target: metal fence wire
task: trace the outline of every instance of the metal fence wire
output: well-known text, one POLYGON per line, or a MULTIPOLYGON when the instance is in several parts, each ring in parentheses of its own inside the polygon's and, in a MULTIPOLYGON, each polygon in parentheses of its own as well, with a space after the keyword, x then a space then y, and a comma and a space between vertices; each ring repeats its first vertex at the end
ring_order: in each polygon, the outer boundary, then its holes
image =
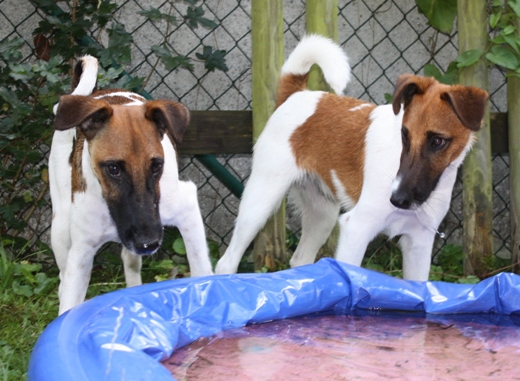
MULTIPOLYGON (((132 64, 125 68, 131 76, 147 77, 146 89, 152 97, 178 100, 193 110, 251 110, 251 0, 209 0, 201 2, 206 16, 218 25, 213 31, 202 28, 191 30, 182 18, 187 6, 183 1, 145 0, 118 0, 114 18, 132 34, 132 64), (227 71, 205 72, 202 62, 194 59, 194 71, 181 70, 170 71, 159 65, 150 47, 165 42, 173 52, 192 57, 207 44, 226 51, 227 71), (171 12, 180 22, 172 28, 167 28, 165 21, 152 21, 138 12, 154 7, 166 13, 171 12)), ((422 74, 425 65, 432 62, 444 70, 457 55, 457 34, 455 29, 450 36, 437 32, 427 24, 427 19, 419 13, 414 0, 339 0, 339 41, 348 54, 352 68, 353 78, 347 89, 347 95, 378 103, 385 103, 385 94, 393 92, 393 85, 400 74, 407 72, 422 74)), ((239 202, 205 167, 192 157, 182 156, 179 165, 181 178, 193 180, 199 187, 199 199, 208 237, 218 242, 222 253, 230 239, 239 202)), ((32 32, 45 15, 28 0, 0 0, 0 40, 20 36, 27 42, 21 51, 28 61, 35 59, 32 32)), ((508 155, 495 155, 493 159, 494 241, 496 255, 505 258, 510 256, 509 182, 508 155)), ((284 0, 285 51, 287 56, 305 32, 305 0, 284 0)), ((462 244, 462 187, 459 179, 454 190, 451 208, 441 228, 446 234, 445 239, 437 238, 436 253, 446 243, 462 244)), ((50 199, 45 195, 46 205, 31 217, 25 236, 47 242, 50 229, 50 199)), ((492 69, 490 74, 491 112, 506 112, 506 91, 505 74, 497 69, 492 69)), ((250 172, 251 156, 247 155, 218 155, 218 160, 237 178, 246 183, 250 172)), ((102 43, 106 42, 102 31, 91 30, 92 37, 102 43)), ((297 221, 290 217, 288 224, 293 231, 300 230, 297 221)))

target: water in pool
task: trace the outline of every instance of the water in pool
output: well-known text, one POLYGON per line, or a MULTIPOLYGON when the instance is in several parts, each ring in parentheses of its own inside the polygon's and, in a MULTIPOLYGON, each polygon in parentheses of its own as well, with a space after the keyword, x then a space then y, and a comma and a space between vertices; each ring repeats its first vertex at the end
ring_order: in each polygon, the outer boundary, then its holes
POLYGON ((520 380, 520 328, 508 318, 507 324, 497 324, 488 320, 497 320, 496 315, 467 315, 454 319, 438 317, 423 317, 404 315, 369 316, 329 315, 289 319, 248 326, 224 332, 210 338, 204 338, 174 352, 171 358, 163 363, 177 380, 247 381, 338 380, 401 380, 520 380))

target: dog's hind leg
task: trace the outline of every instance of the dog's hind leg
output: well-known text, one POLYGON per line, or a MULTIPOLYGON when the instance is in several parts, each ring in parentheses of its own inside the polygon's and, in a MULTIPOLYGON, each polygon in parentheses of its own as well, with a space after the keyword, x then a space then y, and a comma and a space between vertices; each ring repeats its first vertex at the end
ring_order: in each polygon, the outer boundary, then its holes
POLYGON ((240 204, 237 218, 232 238, 226 252, 219 261, 214 272, 218 274, 236 273, 238 266, 243 255, 249 245, 265 224, 270 216, 278 209, 292 182, 283 176, 266 176, 265 173, 255 172, 254 169, 244 191, 240 204))
POLYGON ((340 204, 328 198, 318 189, 314 183, 306 183, 304 188, 296 187, 291 191, 291 199, 294 201, 301 213, 302 223, 302 231, 300 240, 296 250, 293 255, 290 262, 291 267, 295 267, 307 264, 313 263, 319 250, 323 244, 325 244, 338 218, 340 209, 340 204))
POLYGON ((137 286, 142 284, 141 271, 142 261, 142 257, 133 253, 127 249, 123 246, 122 250, 121 255, 123 261, 126 286, 129 287, 137 286))

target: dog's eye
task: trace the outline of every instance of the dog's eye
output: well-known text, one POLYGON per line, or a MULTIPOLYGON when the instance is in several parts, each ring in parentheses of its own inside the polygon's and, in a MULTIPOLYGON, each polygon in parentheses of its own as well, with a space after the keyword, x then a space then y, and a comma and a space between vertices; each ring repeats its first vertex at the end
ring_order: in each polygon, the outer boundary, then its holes
POLYGON ((151 168, 153 174, 156 175, 160 173, 162 169, 163 165, 163 163, 161 162, 155 161, 157 162, 153 162, 151 168))
POLYGON ((447 139, 438 136, 434 136, 431 140, 431 147, 435 149, 439 149, 444 147, 446 145, 447 141, 447 139))
POLYGON ((121 170, 119 166, 115 164, 111 164, 107 166, 107 170, 111 177, 119 177, 121 173, 121 170))

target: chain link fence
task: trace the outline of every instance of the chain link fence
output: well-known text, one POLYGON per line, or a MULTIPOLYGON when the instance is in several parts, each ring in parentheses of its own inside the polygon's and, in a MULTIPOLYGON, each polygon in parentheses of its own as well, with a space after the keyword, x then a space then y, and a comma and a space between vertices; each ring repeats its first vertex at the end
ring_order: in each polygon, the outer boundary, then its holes
MULTIPOLYGON (((156 99, 163 98, 178 100, 193 110, 251 110, 251 0, 208 0, 203 2, 204 16, 219 25, 213 30, 199 28, 193 31, 182 18, 187 5, 180 1, 146 0, 118 0, 115 17, 133 36, 132 63, 125 69, 130 75, 144 77, 147 91, 156 99), (207 44, 226 51, 227 72, 207 72, 202 62, 194 59, 194 71, 181 70, 169 71, 160 65, 150 46, 165 43, 174 52, 192 57, 207 44), (138 12, 154 7, 177 18, 179 22, 171 28, 165 21, 152 21, 138 12)), ((339 41, 349 56, 352 67, 353 78, 347 89, 347 95, 378 103, 385 103, 385 94, 393 92, 393 85, 400 74, 410 72, 421 74, 425 65, 432 62, 444 70, 457 55, 457 35, 456 30, 449 36, 437 32, 427 24, 427 19, 419 13, 414 0, 339 0, 339 41)), ((182 156, 180 162, 181 178, 193 180, 198 186, 201 208, 209 238, 217 241, 222 252, 230 240, 239 200, 215 179, 210 172, 193 157, 182 156)), ((32 32, 45 15, 27 0, 0 0, 0 40, 20 36, 26 41, 22 51, 27 60, 35 60, 32 32)), ((509 168, 507 155, 494 155, 493 161, 495 251, 497 255, 506 258, 510 255, 509 189, 509 168)), ((286 57, 305 32, 305 0, 284 0, 285 20, 284 24, 286 57)), ((446 233, 446 238, 436 241, 436 252, 446 243, 462 244, 462 187, 459 179, 454 189, 452 206, 440 229, 446 233)), ((505 74, 497 69, 492 69, 490 74, 491 112, 507 112, 505 74)), ((50 205, 46 194, 47 203, 41 212, 33 213, 25 235, 47 243, 50 224, 50 205)), ((235 176, 243 182, 247 181, 250 171, 251 155, 220 155, 216 158, 235 176)), ((103 30, 91 30, 92 37, 103 43, 107 43, 103 30)), ((299 231, 298 223, 291 218, 289 224, 293 231, 299 231)))

